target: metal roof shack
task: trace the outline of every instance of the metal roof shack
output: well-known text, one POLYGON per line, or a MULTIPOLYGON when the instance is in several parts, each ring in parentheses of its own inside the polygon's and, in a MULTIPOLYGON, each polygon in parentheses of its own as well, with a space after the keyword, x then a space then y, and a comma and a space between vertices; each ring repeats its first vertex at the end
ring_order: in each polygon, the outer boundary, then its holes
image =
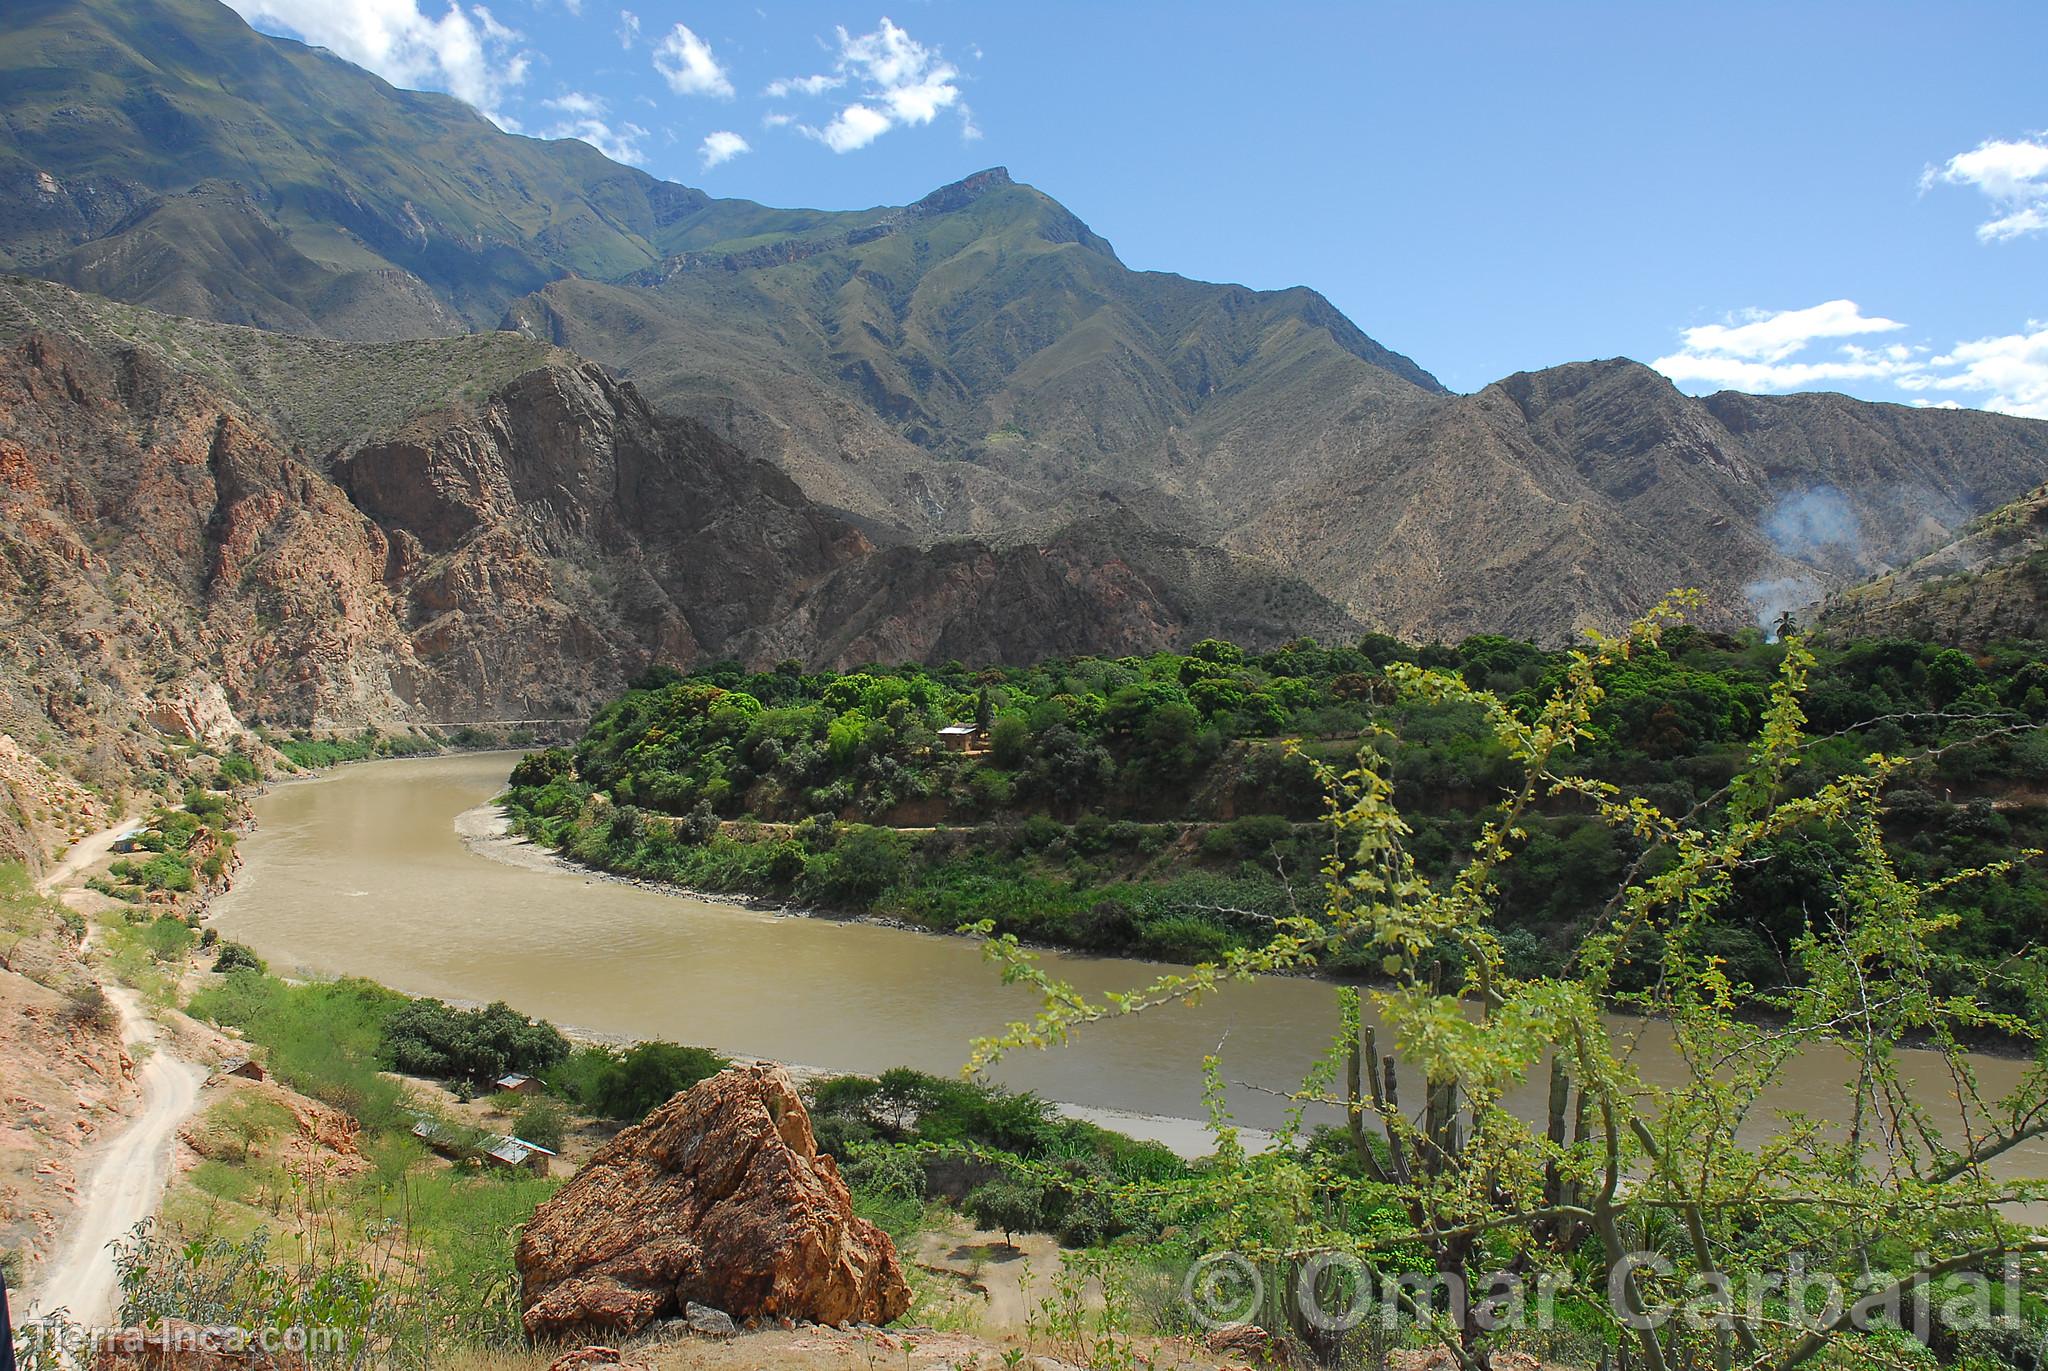
POLYGON ((498 1091, 529 1095, 541 1094, 542 1086, 537 1079, 522 1073, 509 1073, 496 1079, 493 1084, 498 1091))
POLYGON ((490 1161, 511 1169, 524 1169, 542 1177, 548 1174, 550 1161, 556 1154, 551 1150, 512 1135, 506 1135, 495 1140, 486 1147, 485 1154, 490 1161))
POLYGON ((943 747, 955 752, 973 754, 988 750, 989 732, 973 724, 954 724, 939 728, 937 735, 943 747))

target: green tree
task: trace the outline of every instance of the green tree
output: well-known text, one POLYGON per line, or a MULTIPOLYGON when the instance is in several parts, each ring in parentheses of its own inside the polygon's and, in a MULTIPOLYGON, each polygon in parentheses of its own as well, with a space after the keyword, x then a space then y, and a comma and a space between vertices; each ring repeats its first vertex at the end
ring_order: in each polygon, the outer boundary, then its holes
POLYGON ((246 946, 232 941, 224 941, 219 943, 212 969, 217 972, 224 973, 240 970, 261 972, 266 970, 265 964, 246 946))
POLYGON ((991 730, 991 757, 995 764, 1006 769, 1015 769, 1023 765, 1028 758, 1031 742, 1031 725, 1022 715, 1006 714, 996 720, 991 730))
MULTIPOLYGON (((1589 1264, 1616 1300, 1588 1308, 1648 1371, 1711 1365, 1790 1371, 1844 1341, 1846 1362, 1889 1361, 1887 1332, 1853 1325, 1858 1306, 1709 1320, 1690 1317, 1701 1289, 1801 1262, 1881 1301, 1907 1299, 1967 1272, 1997 1281, 2006 1258, 2048 1252, 2048 1238, 2015 1220, 2011 1206, 2048 1199, 2048 1177, 1989 1167, 2048 1130, 2048 1050, 2001 1096, 1981 1089, 1961 1045, 1982 1033, 2035 1034, 2025 1016, 1988 1009, 1990 981, 1955 994, 1936 979, 1955 920, 1931 902, 1961 885, 1996 889, 2015 873, 2009 859, 1919 882, 1901 874, 1882 838, 1885 789, 1909 762, 1878 754, 1855 773, 1801 782, 1797 772, 1813 748, 1801 704, 1814 658, 1792 642, 1740 772, 1708 802, 1677 813, 1570 765, 1604 696, 1603 675, 1655 650, 1678 610, 1673 603, 1614 640, 1596 638, 1576 652, 1554 693, 1523 711, 1443 670, 1391 662, 1389 683, 1415 701, 1477 711, 1516 771, 1456 869, 1432 880, 1414 862, 1388 759, 1370 740, 1350 772, 1326 772, 1335 842, 1322 912, 1278 918, 1266 942, 1121 993, 1090 998, 1057 978, 1011 937, 990 944, 1007 980, 1036 985, 1044 1000, 1037 1019, 977 1044, 970 1070, 1020 1048, 1064 1042, 1087 1024, 1211 996, 1231 981, 1368 955, 1389 981, 1371 996, 1378 1023, 1368 1029, 1357 992, 1341 992, 1345 1015, 1332 1052, 1296 1097, 1345 1110, 1352 1146, 1337 1152, 1295 1146, 1293 1126, 1266 1155, 1247 1156, 1223 1107, 1221 1061, 1207 1063, 1217 1162, 1179 1206, 1212 1215, 1211 1241, 1271 1260, 1340 1253, 1381 1283, 1417 1262, 1470 1290, 1500 1268, 1569 1280, 1589 1264), (1501 932, 1500 891, 1542 809, 1577 804, 1629 839, 1636 855, 1560 970, 1510 968, 1501 932), (1792 836, 1837 833, 1844 865, 1830 886, 1805 893, 1820 911, 1787 949, 1802 973, 1789 990, 1767 993, 1732 977, 1719 952, 1738 879, 1792 836), (1845 1129, 1763 1121, 1758 1103, 1803 1052, 1842 1062, 1851 1120, 1845 1129), (1963 1108, 1947 1120, 1922 1105, 1896 1047, 1918 1039, 1940 1054, 1963 1108), (1653 1079, 1638 1070, 1619 1006, 1665 1020, 1682 1070, 1653 1079), (1510 1090, 1530 1080, 1547 1081, 1548 1109, 1531 1119, 1506 1106, 1510 1090), (1381 1219, 1363 1229, 1344 1220, 1362 1198, 1381 1219), (1657 1265, 1638 1265, 1631 1251, 1659 1233, 1657 1265)), ((1402 1307, 1466 1371, 1486 1367, 1493 1349, 1485 1302, 1442 1304, 1407 1294, 1402 1307)), ((2048 972, 2037 953, 1987 975, 2020 979, 2037 1015, 2048 1006, 2048 972)), ((1161 1204, 1154 1192, 1125 1187, 1123 1202, 1161 1204)))
POLYGON ((529 1099, 514 1116, 513 1129, 516 1136, 553 1151, 560 1151, 566 1136, 568 1123, 568 1113, 561 1102, 550 1097, 541 1096, 529 1099))
POLYGON ((241 1160, 247 1161, 255 1147, 295 1124, 294 1116, 284 1104, 268 1096, 245 1089, 236 1093, 217 1110, 215 1120, 223 1131, 236 1142, 241 1160))
POLYGON ((552 747, 538 752, 527 754, 514 766, 509 778, 511 786, 538 787, 575 777, 574 755, 564 748, 552 747))
POLYGON ((637 1044, 617 1055, 609 1067, 597 1075, 588 1105, 600 1114, 613 1119, 637 1121, 681 1091, 685 1091, 729 1066, 731 1062, 708 1049, 658 1041, 637 1044))
POLYGON ((999 1179, 982 1185, 967 1195, 962 1207, 980 1228, 1003 1232, 1006 1246, 1015 1247, 1014 1234, 1044 1227, 1044 1196, 1042 1190, 1015 1179, 999 1179))
POLYGON ((481 1084, 511 1071, 537 1076, 567 1056, 570 1044, 551 1024, 516 1013, 501 1001, 479 1010, 460 1010, 433 998, 406 1002, 384 1026, 384 1045, 394 1067, 402 1072, 481 1084))

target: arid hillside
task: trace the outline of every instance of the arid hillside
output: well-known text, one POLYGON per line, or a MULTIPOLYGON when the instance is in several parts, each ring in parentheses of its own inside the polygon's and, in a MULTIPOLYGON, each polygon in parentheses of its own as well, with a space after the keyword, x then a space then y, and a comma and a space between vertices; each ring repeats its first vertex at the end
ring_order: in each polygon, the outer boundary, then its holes
POLYGON ((2039 488, 1966 525, 1961 534, 1877 578, 1826 599, 1813 620, 1819 631, 1841 638, 1907 636, 1973 647, 2004 639, 2048 638, 2048 487, 2039 488))

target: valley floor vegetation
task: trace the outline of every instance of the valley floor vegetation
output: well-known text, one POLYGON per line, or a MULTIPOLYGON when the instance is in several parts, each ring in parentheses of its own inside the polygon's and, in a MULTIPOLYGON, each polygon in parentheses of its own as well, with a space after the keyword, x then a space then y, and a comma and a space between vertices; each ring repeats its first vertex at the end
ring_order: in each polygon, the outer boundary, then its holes
MULTIPOLYGON (((959 1213, 996 1233, 1049 1232, 1074 1250, 1034 1318, 1089 1365, 1131 1365, 1131 1333, 1201 1333, 1219 1314, 1261 1325, 1295 1363, 1376 1367, 1390 1346, 1428 1346, 1470 1371, 1513 1349, 1571 1365, 1790 1371, 1803 1366, 2034 1371, 2048 1332, 2048 1239, 2019 1218, 2048 1193, 2023 1160, 2048 1129, 2048 962, 2038 945, 2042 666, 2022 647, 1977 658, 1909 642, 1809 647, 1690 632, 1667 607, 1623 636, 1555 654, 1496 639, 1418 650, 1381 641, 1253 655, 1213 642, 1182 655, 975 672, 957 668, 651 675, 595 721, 581 744, 524 758, 507 802, 521 827, 588 862, 969 929, 987 940, 993 974, 1040 992, 1042 1012, 970 1048, 969 1071, 1271 972, 1370 972, 1375 988, 1341 990, 1342 1018, 1271 1149, 1248 1153, 1225 1107, 1226 1049, 1205 1063, 1215 1154, 1193 1163, 983 1082, 904 1070, 812 1082, 813 1124, 868 1215, 904 1242, 959 1213), (1062 983, 1029 941, 1200 953, 1200 964, 1094 999, 1062 983), (1832 1125, 1766 1103, 1789 1061, 1806 1052, 1841 1060, 1850 1121, 1832 1125), (1617 1007, 1665 1021, 1682 1071, 1647 1080, 1610 1014, 1617 1007), (1455 1296, 1506 1278, 1549 1288, 1552 1317, 1532 1327, 1455 1296), (1990 1039, 2031 1057, 2008 1095, 1982 1090, 1965 1047, 1990 1039), (1794 1267, 1868 1296, 1842 1309, 1769 1284, 1794 1267), (1899 1048, 1928 1046, 1961 1113, 1931 1106, 1899 1048), (1721 1285, 1765 1294, 1674 1318, 1721 1285), (1504 1102, 1525 1081, 1549 1087, 1533 1117, 1504 1102), (1977 1275, 1991 1278, 1985 1319, 1961 1314, 1977 1275), (1194 1282, 1204 1271, 1249 1277, 1236 1290, 1194 1282), (1384 1317, 1323 1317, 1362 1302, 1384 1317)), ((507 1130, 547 1138, 625 1123, 724 1064, 714 1052, 673 1044, 585 1046, 501 1004, 468 1010, 354 981, 288 985, 236 945, 219 945, 189 1012, 245 1035, 281 1081, 360 1120, 363 1170, 314 1178, 263 1140, 284 1122, 252 1107, 208 1122, 256 1160, 216 1159, 127 1258, 129 1311, 265 1325, 324 1311, 385 1362, 419 1365, 519 1341, 509 1258, 516 1226, 554 1183, 430 1158, 410 1131, 425 1106, 404 1075, 475 1096, 508 1070, 538 1077, 547 1093, 500 1100, 507 1130)), ((194 953, 167 935, 136 954, 171 962, 194 953)))
MULTIPOLYGON (((1421 879, 1447 880, 1520 782, 1520 767, 1477 697, 1398 691, 1391 672, 1436 670, 1526 720, 1567 680, 1574 654, 1493 636, 1425 647, 1377 637, 1335 646, 1303 640, 1264 654, 1209 640, 1183 654, 1055 660, 1023 669, 904 665, 812 674, 791 663, 760 673, 718 663, 684 675, 656 669, 598 715, 575 747, 531 754, 515 769, 506 803, 517 830, 592 866, 703 890, 762 896, 949 931, 982 922, 1032 943, 1196 962, 1262 943, 1274 920, 1317 911, 1331 840, 1319 767, 1347 767, 1365 744, 1383 759, 1421 879)), ((1873 641, 1818 647, 1803 704, 1813 729, 1787 789, 1798 794, 1871 772, 1872 753, 1916 757, 1884 774, 1880 829, 1903 872, 1933 882, 2013 848, 2048 844, 2048 671, 2039 644, 2015 643, 1976 656, 1919 641, 1873 641)), ((1583 738, 1557 765, 1584 782, 1625 785, 1669 814, 1713 818, 1764 727, 1786 644, 1677 627, 1626 659, 1601 664, 1583 738)), ((1517 863, 1496 874, 1502 952, 1517 975, 1563 967, 1649 846, 1642 835, 1604 821, 1585 794, 1562 791, 1523 808, 1517 863)), ((1733 980, 1782 988, 1804 978, 1795 947, 1856 867, 1853 841, 1817 825, 1780 833, 1730 881, 1728 912, 1707 935, 1733 980)), ((2037 936, 2048 880, 2031 868, 2002 883, 1948 886, 1930 898, 1956 921, 1933 972, 1946 987, 1975 986, 2037 936)), ((1321 968, 1338 974, 1377 975, 1378 952, 1362 945, 1331 949, 1321 968)), ((2019 1003, 2001 982, 1984 990, 2008 1010, 2019 1003)))
POLYGON ((302 770, 317 770, 347 762, 386 758, 430 755, 451 749, 527 748, 536 738, 531 728, 486 729, 465 725, 444 732, 438 731, 389 733, 370 727, 351 733, 316 734, 309 731, 270 737, 265 741, 294 766, 302 770))
POLYGON ((1898 855, 1888 794, 1917 764, 1870 748, 1857 766, 1819 766, 1832 736, 1807 727, 1820 698, 1817 657, 1796 640, 1779 647, 1751 742, 1707 805, 1613 780, 1574 763, 1582 745, 1597 744, 1610 682, 1666 660, 1674 604, 1614 640, 1592 638, 1537 700, 1505 699, 1452 670, 1390 663, 1391 698, 1475 710, 1517 776, 1447 876, 1427 873, 1400 805, 1399 752, 1367 745, 1347 769, 1321 768, 1334 836, 1315 912, 1277 920, 1259 941, 1213 962, 1091 999, 1064 982, 1012 936, 989 943, 1005 978, 1040 992, 1040 1014, 978 1044, 971 1066, 1063 1043, 1097 1023, 1227 992, 1232 980, 1317 966, 1332 953, 1368 951, 1383 974, 1367 1021, 1361 992, 1346 988, 1330 1052, 1293 1099, 1345 1111, 1349 1148, 1244 1154, 1223 1106, 1224 1061, 1207 1062, 1218 1151, 1212 1168, 1180 1185, 1103 1187, 1108 1202, 1144 1202, 1156 1218, 1215 1211, 1206 1254, 1232 1262, 1243 1300, 1233 1309, 1328 1362, 1369 1354, 1370 1329, 1347 1316, 1377 1303, 1407 1314, 1459 1368, 1480 1371, 1526 1338, 1521 1291, 1549 1286, 1564 1324, 1583 1327, 1603 1364, 1791 1371, 1800 1366, 2035 1368, 2048 1342, 2048 1236, 2026 1220, 2048 1197, 2048 1174, 2023 1149, 2048 1134, 2048 957, 2030 931, 2000 960, 1958 963, 1949 953, 1970 909, 2028 881, 2039 851, 2022 849, 1918 878, 1898 855), (1516 964, 1507 947, 1515 869, 1533 848, 1531 815, 1569 797, 1637 846, 1569 956, 1544 969, 1516 964), (1752 916, 1744 882, 1797 839, 1838 852, 1839 864, 1795 900, 1802 922, 1784 949, 1791 974, 1756 982, 1724 950, 1752 916), (1790 1062, 1812 1054, 1841 1065, 1843 1123, 1771 1102, 1790 1062), (1984 1089, 1962 1044, 1983 1033, 2010 1035, 2032 1059, 2005 1093, 1984 1089), (1616 1003, 1668 1024, 1680 1071, 1643 1072, 1616 1003), (1900 1043, 1926 1042, 1949 1107, 1919 1092, 1900 1043), (1547 1110, 1507 1108, 1511 1088, 1547 1081, 1547 1110))

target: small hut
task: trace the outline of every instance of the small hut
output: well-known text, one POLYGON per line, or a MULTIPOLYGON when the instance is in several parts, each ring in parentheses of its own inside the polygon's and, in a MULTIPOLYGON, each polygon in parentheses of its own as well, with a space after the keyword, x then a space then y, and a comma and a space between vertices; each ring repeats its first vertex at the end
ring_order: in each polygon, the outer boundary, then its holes
POLYGON ((493 1086, 500 1092, 511 1093, 526 1096, 538 1095, 542 1093, 542 1085, 537 1079, 523 1073, 509 1073, 496 1079, 493 1086))
POLYGON ((216 1077, 236 1077, 261 1083, 267 1079, 267 1072, 260 1063, 249 1057, 236 1057, 224 1061, 215 1072, 216 1077))
POLYGON ((549 1149, 512 1135, 505 1135, 488 1143, 485 1149, 485 1157, 491 1163, 508 1169, 525 1170, 537 1176, 546 1177, 549 1173, 550 1161, 556 1154, 549 1149))
POLYGON ((946 725, 937 732, 943 749, 966 755, 978 755, 987 751, 989 746, 989 731, 971 723, 946 725))

